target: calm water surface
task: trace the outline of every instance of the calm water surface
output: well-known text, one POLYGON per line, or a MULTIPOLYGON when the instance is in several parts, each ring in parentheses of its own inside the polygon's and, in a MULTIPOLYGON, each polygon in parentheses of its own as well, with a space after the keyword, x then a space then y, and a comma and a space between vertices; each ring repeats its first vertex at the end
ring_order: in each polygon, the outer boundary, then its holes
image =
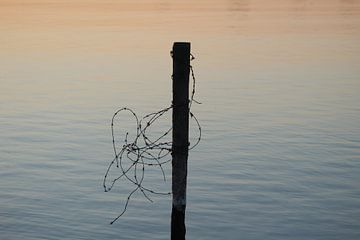
MULTIPOLYGON (((124 183, 110 193, 103 193, 102 177, 112 156, 110 121, 113 111, 122 106, 133 107, 141 116, 169 105, 171 98, 171 60, 169 52, 174 41, 191 41, 196 59, 193 63, 197 76, 197 99, 204 103, 193 107, 203 127, 203 141, 189 156, 187 224, 188 239, 360 239, 360 2, 355 0, 306 0, 160 1, 114 1, 82 0, 68 1, 0 0, 0 239, 169 239, 171 198, 155 196, 152 204, 138 194, 130 204, 128 211, 114 226, 108 223, 121 211, 131 186, 124 183)), ((159 175, 150 173, 149 186, 168 188, 170 181, 162 185, 159 175)), ((126 127, 131 123, 125 119, 122 123, 126 127)))

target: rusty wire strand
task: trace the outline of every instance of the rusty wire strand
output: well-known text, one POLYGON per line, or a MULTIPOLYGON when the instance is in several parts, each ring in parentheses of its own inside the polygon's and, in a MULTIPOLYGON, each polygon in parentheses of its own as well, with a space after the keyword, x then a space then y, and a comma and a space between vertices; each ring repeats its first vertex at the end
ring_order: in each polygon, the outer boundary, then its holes
MULTIPOLYGON (((124 107, 115 112, 111 120, 111 131, 114 156, 107 169, 103 181, 103 185, 105 192, 110 191, 120 179, 125 179, 135 185, 134 189, 129 193, 122 212, 109 223, 112 224, 120 218, 126 211, 132 195, 138 191, 140 191, 147 200, 151 202, 150 194, 165 195, 170 195, 172 192, 158 192, 144 186, 143 184, 145 177, 145 170, 149 167, 158 167, 162 174, 163 180, 166 181, 166 175, 162 165, 171 162, 172 141, 161 141, 172 131, 172 127, 169 128, 162 134, 154 140, 151 140, 147 135, 148 128, 162 116, 174 107, 172 105, 161 110, 146 115, 140 120, 134 111, 130 108, 124 107), (129 142, 128 136, 130 134, 127 132, 120 150, 117 150, 119 143, 115 141, 114 122, 121 112, 127 112, 134 117, 136 128, 136 135, 133 141, 129 142), (115 166, 119 171, 119 175, 115 178, 109 181, 108 179, 110 171, 115 166), (124 161, 126 160, 129 166, 125 167, 124 161)), ((190 64, 190 68, 192 83, 192 90, 189 105, 189 113, 191 118, 195 121, 199 134, 194 144, 191 145, 187 148, 190 150, 197 146, 201 139, 201 127, 199 121, 190 110, 193 102, 198 104, 202 104, 194 99, 195 93, 195 76, 193 67, 190 64)), ((190 53, 190 61, 194 60, 196 58, 190 53)))

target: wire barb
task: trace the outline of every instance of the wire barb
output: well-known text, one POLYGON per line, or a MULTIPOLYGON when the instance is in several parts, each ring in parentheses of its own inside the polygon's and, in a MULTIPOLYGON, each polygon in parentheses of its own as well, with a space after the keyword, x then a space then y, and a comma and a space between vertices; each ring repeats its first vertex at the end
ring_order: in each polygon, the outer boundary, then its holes
MULTIPOLYGON (((144 186, 145 170, 151 167, 160 169, 164 183, 166 180, 166 175, 163 166, 171 161, 172 141, 165 141, 165 138, 172 130, 171 126, 158 137, 152 140, 147 134, 147 131, 157 120, 174 107, 172 105, 158 111, 145 115, 140 121, 136 114, 132 109, 125 107, 121 108, 114 113, 111 122, 111 132, 114 157, 108 166, 103 179, 104 192, 110 192, 117 182, 122 179, 126 180, 135 185, 133 190, 129 193, 121 213, 109 223, 112 224, 125 214, 131 198, 138 190, 148 201, 152 202, 150 194, 165 195, 170 195, 172 192, 158 192, 144 186), (126 112, 133 116, 136 126, 136 135, 131 142, 129 138, 129 132, 126 132, 125 138, 121 144, 115 140, 114 122, 122 112, 126 112), (117 168, 119 172, 117 176, 111 180, 108 179, 113 166, 117 168), (120 151, 118 147, 121 146, 120 151)), ((188 104, 190 117, 195 120, 199 135, 194 144, 187 147, 190 150, 197 146, 201 139, 201 127, 199 122, 195 115, 190 110, 193 102, 198 104, 202 104, 194 99, 195 91, 195 74, 192 66, 190 65, 192 80, 192 88, 191 97, 188 104)), ((190 53, 190 61, 196 58, 190 53)))

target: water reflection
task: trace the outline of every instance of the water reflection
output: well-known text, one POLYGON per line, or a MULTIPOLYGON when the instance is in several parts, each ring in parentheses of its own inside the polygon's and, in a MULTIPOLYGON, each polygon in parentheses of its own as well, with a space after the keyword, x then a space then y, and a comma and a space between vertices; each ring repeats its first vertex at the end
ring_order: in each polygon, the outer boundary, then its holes
POLYGON ((249 0, 236 0, 238 1, 230 0, 232 1, 227 1, 229 2, 227 11, 244 12, 246 12, 251 11, 250 6, 251 1, 249 0))
POLYGON ((14 238, 35 239, 52 237, 56 239, 109 239, 131 235, 135 238, 168 239, 168 199, 150 206, 135 205, 118 228, 108 228, 107 223, 123 199, 121 193, 105 198, 100 186, 107 160, 111 158, 109 119, 120 105, 138 109, 140 114, 155 111, 171 102, 171 60, 169 51, 174 41, 191 40, 196 59, 193 64, 197 75, 197 95, 202 104, 196 111, 204 127, 204 141, 191 156, 189 180, 189 239, 237 239, 240 230, 244 239, 305 239, 315 239, 320 236, 324 239, 357 239, 359 235, 359 190, 359 159, 360 45, 360 2, 348 0, 258 0, 220 1, 216 0, 182 1, 147 0, 134 1, 66 0, 62 1, 44 0, 1 0, 0 7, 0 124, 1 128, 0 161, 0 213, 7 217, 0 218, 0 235, 14 238))

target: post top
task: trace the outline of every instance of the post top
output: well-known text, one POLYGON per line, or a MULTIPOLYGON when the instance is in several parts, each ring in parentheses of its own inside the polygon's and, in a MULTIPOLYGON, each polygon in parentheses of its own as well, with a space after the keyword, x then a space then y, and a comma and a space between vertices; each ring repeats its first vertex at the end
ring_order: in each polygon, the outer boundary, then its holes
POLYGON ((177 59, 181 58, 182 59, 187 59, 189 57, 191 46, 190 42, 174 42, 173 48, 172 51, 173 57, 177 58, 177 59))
POLYGON ((192 43, 188 42, 174 42, 173 47, 190 47, 190 44, 192 43))

